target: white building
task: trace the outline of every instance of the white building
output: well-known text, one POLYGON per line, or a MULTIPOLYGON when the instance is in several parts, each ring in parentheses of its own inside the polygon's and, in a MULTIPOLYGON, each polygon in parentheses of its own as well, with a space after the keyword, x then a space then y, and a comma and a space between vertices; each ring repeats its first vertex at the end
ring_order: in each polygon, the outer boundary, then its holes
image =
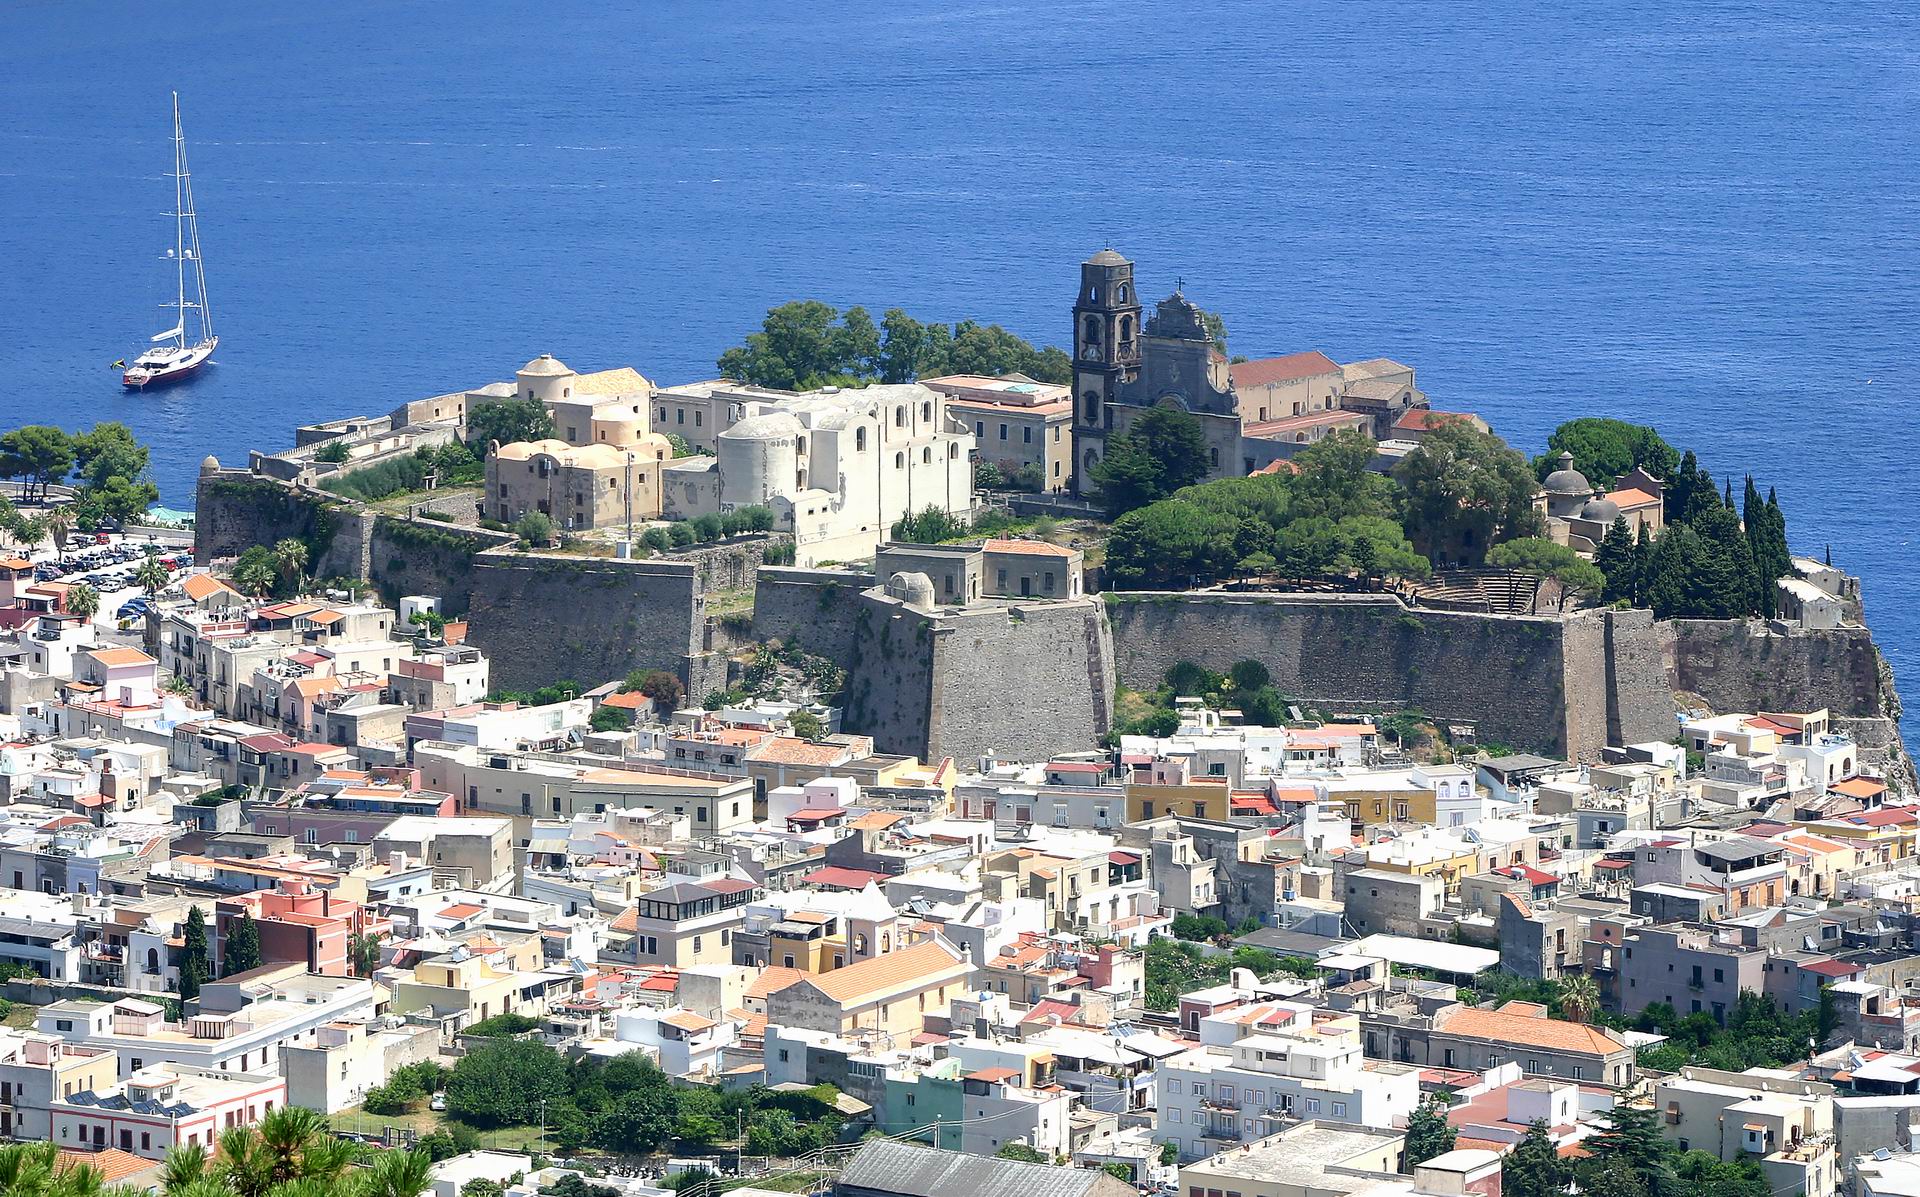
POLYGON ((69 1000, 39 1008, 36 1029, 77 1044, 113 1050, 119 1057, 119 1075, 124 1079, 156 1063, 179 1064, 209 1072, 279 1073, 282 1047, 317 1042, 321 1028, 338 1020, 370 1017, 377 989, 371 980, 306 974, 297 966, 286 965, 203 985, 199 1011, 183 1023, 168 1022, 159 1004, 133 999, 109 1003, 69 1000))
POLYGON ((395 1071, 411 1063, 432 1059, 438 1054, 440 1035, 438 1026, 384 1025, 380 1022, 339 1020, 320 1027, 310 1043, 285 1045, 281 1052, 281 1069, 287 1081, 289 1102, 330 1114, 361 1103, 369 1089, 385 1084, 395 1071))
POLYGON ((1253 1141, 1273 1133, 1293 1119, 1321 1119, 1386 1130, 1411 1114, 1421 1099, 1418 1070, 1407 1065, 1366 1062, 1358 1040, 1303 1038, 1261 1033, 1247 1036, 1226 1049, 1201 1046, 1166 1060, 1159 1066, 1159 1129, 1165 1139, 1177 1143, 1183 1159, 1201 1158, 1238 1143, 1253 1141))
POLYGON ((716 1077, 721 1070, 720 1062, 723 1051, 735 1042, 736 1025, 729 1021, 716 1021, 683 1008, 656 1009, 648 1006, 636 1006, 615 1015, 614 1037, 621 1043, 634 1045, 656 1058, 662 1071, 672 1077, 695 1078, 716 1077))
POLYGON ((212 1147, 222 1129, 255 1124, 268 1112, 287 1104, 286 1082, 269 1071, 217 1071, 177 1064, 165 1064, 138 1070, 110 1088, 77 1093, 52 1102, 53 1143, 62 1148, 99 1150, 113 1147, 157 1162, 175 1145, 212 1147))
POLYGON ((895 520, 931 506, 952 514, 971 507, 973 436, 964 423, 948 413, 948 397, 917 383, 780 395, 770 393, 706 408, 720 427, 715 439, 716 457, 679 458, 662 471, 663 512, 670 518, 689 518, 759 505, 774 510, 777 528, 794 532, 797 565, 867 557, 886 539, 895 520))

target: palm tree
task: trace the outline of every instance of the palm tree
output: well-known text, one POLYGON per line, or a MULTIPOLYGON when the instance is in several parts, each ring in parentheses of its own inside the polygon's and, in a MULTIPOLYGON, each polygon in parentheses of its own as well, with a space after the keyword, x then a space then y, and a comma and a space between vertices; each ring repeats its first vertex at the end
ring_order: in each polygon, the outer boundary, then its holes
POLYGON ((1600 996, 1593 980, 1585 975, 1574 975, 1563 980, 1560 987, 1559 999, 1562 1011, 1568 1020, 1578 1023, 1585 1023, 1600 1007, 1600 996))
POLYGON ((64 606, 67 612, 90 621, 100 608, 100 596, 93 586, 83 582, 72 585, 66 593, 64 606))
MULTIPOLYGON (((307 1174, 308 1155, 316 1152, 317 1145, 328 1139, 326 1117, 311 1108, 288 1105, 270 1111, 261 1120, 258 1127, 259 1142, 271 1161, 269 1176, 276 1185, 307 1174)), ((325 1161, 336 1175, 345 1168, 346 1159, 332 1159, 325 1161)))
POLYGON ((161 1190, 169 1197, 177 1197, 181 1190, 206 1178, 207 1158, 205 1148, 198 1145, 175 1145, 167 1153, 163 1161, 160 1176, 161 1190))
POLYGON ((414 1150, 384 1152, 378 1155, 373 1162, 365 1191, 367 1197, 417 1197, 427 1189, 431 1179, 432 1159, 426 1152, 414 1150))
POLYGON ((304 542, 294 538, 286 538, 277 542, 272 549, 275 566, 296 592, 309 560, 308 548, 304 542))
POLYGON ((134 574, 134 581, 149 595, 156 594, 167 585, 169 578, 168 571, 160 562, 157 556, 150 552, 145 558, 134 574))
POLYGON ((370 977, 379 966, 381 955, 381 947, 379 937, 369 932, 355 932, 350 936, 348 948, 354 974, 361 977, 370 977))
POLYGON ((69 507, 63 505, 53 509, 43 518, 48 532, 55 545, 60 563, 64 565, 64 552, 73 523, 73 515, 69 507))
POLYGON ((56 1145, 50 1141, 0 1144, 0 1188, 13 1197, 139 1197, 145 1190, 132 1186, 104 1184, 104 1177, 99 1169, 86 1165, 61 1165, 56 1145))

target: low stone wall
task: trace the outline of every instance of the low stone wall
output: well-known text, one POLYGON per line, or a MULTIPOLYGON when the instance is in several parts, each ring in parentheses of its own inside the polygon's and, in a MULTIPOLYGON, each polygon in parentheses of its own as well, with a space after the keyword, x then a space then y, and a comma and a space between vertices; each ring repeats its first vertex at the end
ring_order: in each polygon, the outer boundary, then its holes
POLYGON ((853 659, 856 647, 856 619, 861 608, 859 595, 874 584, 873 574, 858 571, 763 566, 757 574, 751 638, 762 641, 778 639, 784 643, 798 642, 805 650, 831 658, 844 667, 853 659))

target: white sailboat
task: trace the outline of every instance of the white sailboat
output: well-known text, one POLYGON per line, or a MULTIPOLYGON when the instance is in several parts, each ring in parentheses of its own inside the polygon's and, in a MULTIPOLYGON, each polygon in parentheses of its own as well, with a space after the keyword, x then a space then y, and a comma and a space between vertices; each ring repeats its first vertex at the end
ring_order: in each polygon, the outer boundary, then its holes
POLYGON ((175 312, 174 326, 150 338, 149 347, 124 370, 123 385, 136 390, 183 380, 209 361, 218 344, 207 300, 201 250, 177 92, 173 94, 174 117, 175 195, 176 246, 166 254, 176 267, 177 300, 164 306, 175 312), (198 336, 188 339, 189 312, 193 314, 198 336))

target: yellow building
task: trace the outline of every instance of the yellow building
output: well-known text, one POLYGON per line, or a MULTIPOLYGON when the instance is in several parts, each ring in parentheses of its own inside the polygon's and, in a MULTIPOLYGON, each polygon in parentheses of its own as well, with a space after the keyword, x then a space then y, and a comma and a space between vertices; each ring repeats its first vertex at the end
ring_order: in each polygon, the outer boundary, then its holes
POLYGON ((508 937, 485 934, 415 965, 413 978, 399 983, 390 1009, 395 1014, 426 1010, 461 1027, 529 1006, 542 1007, 550 978, 539 973, 543 963, 539 934, 508 937))
POLYGON ((822 974, 811 975, 768 996, 768 1022, 850 1036, 865 1035, 891 1044, 903 1044, 923 1031, 928 1015, 945 1016, 952 999, 966 995, 972 970, 971 962, 944 940, 937 938, 822 974))
POLYGON ((1185 784, 1130 783, 1126 787, 1126 821, 1131 823, 1170 815, 1208 819, 1223 819, 1229 816, 1230 788, 1224 778, 1194 780, 1185 784))

